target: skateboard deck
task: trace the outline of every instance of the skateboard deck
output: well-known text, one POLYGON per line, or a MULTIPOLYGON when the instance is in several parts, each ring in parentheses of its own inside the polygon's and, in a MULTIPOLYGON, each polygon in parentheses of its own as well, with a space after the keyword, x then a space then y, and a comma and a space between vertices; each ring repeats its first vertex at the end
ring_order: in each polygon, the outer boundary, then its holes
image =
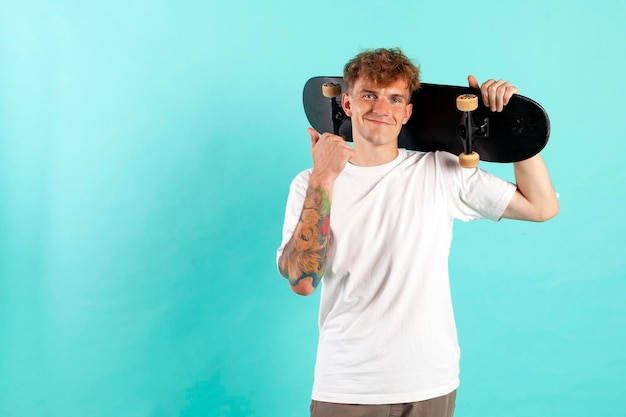
MULTIPOLYGON (((413 106, 412 115, 407 124, 403 126, 398 138, 398 147, 407 149, 426 152, 440 150, 449 152, 457 155, 474 151, 480 155, 480 160, 491 162, 515 162, 527 159, 539 153, 546 145, 550 132, 550 122, 546 112, 537 102, 521 95, 514 95, 502 112, 493 112, 483 105, 479 90, 466 87, 422 83, 420 89, 413 93, 411 100, 413 106), (479 97, 477 109, 471 112, 458 111, 456 104, 457 96, 473 94, 479 97), (474 133, 471 138, 467 138, 468 129, 474 133)), ((306 82, 303 92, 303 103, 306 116, 312 127, 319 132, 329 132, 343 136, 346 141, 352 141, 352 129, 350 119, 343 111, 341 104, 341 94, 336 97, 327 97, 322 94, 322 86, 329 83, 335 83, 336 92, 341 86, 341 93, 347 93, 346 85, 342 77, 313 77, 306 82)))

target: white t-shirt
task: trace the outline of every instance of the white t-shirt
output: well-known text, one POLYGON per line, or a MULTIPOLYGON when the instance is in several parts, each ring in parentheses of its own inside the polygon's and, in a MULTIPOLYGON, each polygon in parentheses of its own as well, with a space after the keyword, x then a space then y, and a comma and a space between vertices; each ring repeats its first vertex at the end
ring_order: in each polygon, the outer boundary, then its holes
MULTIPOLYGON (((515 190, 514 185, 479 169, 460 169, 457 156, 442 152, 421 154, 401 149, 397 158, 388 164, 372 167, 360 167, 349 164, 335 181, 332 197, 330 219, 332 238, 326 271, 322 280, 319 319, 319 338, 312 399, 319 401, 360 404, 386 404, 419 401, 447 394, 459 386, 459 350, 449 287, 448 262, 454 218, 466 221, 481 218, 497 221, 501 217, 515 190)), ((282 244, 277 253, 277 260, 293 233, 301 212, 311 170, 299 174, 292 183, 286 210, 282 244)))

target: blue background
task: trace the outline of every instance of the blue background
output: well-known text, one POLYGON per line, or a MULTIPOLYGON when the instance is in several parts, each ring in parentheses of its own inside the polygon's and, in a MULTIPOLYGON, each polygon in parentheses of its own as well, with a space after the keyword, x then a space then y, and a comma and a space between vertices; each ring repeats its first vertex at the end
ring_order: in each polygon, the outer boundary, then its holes
MULTIPOLYGON (((466 75, 511 79, 524 94, 542 103, 552 118, 552 137, 544 154, 562 205, 561 215, 546 224, 477 222, 456 225, 451 258, 451 277, 462 352, 462 380, 456 416, 623 416, 626 393, 626 276, 624 198, 624 117, 626 10, 623 1, 399 1, 319 2, 245 1, 11 1, 0 2, 0 415, 14 417, 308 416, 317 331, 318 294, 305 299, 292 294, 274 266, 288 186, 294 175, 312 164, 300 91, 311 76, 341 74, 343 64, 363 48, 400 46, 422 69, 424 82, 466 85, 466 75)), ((484 168, 513 180, 511 165, 482 164, 484 168)))

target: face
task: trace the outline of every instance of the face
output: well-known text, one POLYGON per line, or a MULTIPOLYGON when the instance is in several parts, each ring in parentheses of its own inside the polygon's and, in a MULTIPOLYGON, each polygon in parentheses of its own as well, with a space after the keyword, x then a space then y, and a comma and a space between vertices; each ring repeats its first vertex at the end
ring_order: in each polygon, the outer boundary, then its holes
POLYGON ((397 138, 402 127, 410 118, 412 107, 410 103, 410 94, 405 80, 398 80, 384 87, 377 86, 373 83, 366 80, 358 79, 349 93, 342 95, 342 104, 347 115, 351 117, 353 132, 353 139, 356 144, 363 142, 378 146, 383 145, 397 145, 397 138))

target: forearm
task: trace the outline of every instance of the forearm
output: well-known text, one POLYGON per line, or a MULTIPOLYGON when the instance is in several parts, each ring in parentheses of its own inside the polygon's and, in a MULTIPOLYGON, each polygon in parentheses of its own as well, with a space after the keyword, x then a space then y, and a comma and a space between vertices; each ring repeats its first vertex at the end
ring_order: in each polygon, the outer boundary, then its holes
POLYGON ((555 192, 546 166, 541 156, 537 155, 524 161, 516 162, 514 165, 515 174, 517 185, 517 192, 505 213, 505 217, 533 221, 545 221, 557 215, 559 211, 559 203, 555 192))
POLYGON ((327 257, 330 241, 330 194, 332 187, 322 186, 322 182, 316 181, 312 178, 308 187, 301 215, 292 237, 285 246, 279 261, 279 269, 282 275, 289 280, 292 290, 300 295, 308 295, 315 291, 326 269, 327 257))

